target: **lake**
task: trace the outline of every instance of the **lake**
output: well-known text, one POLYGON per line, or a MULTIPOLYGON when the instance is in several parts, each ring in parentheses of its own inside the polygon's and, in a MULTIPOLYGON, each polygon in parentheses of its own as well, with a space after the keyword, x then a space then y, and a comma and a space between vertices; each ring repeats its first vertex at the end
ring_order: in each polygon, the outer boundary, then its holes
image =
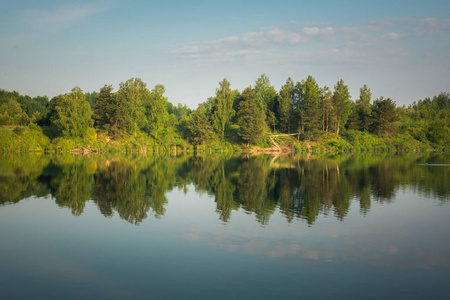
POLYGON ((308 155, 292 157, 210 155, 206 156, 108 155, 76 156, 72 155, 12 154, 0 156, 0 299, 285 299, 289 298, 324 299, 450 299, 450 155, 436 153, 406 154, 366 154, 319 157, 308 155))

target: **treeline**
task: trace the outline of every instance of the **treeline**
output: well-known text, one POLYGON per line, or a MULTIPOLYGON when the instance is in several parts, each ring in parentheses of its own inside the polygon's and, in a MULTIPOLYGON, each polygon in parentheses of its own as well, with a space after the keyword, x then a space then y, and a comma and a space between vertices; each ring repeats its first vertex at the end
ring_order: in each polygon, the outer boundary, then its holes
POLYGON ((70 138, 84 137, 92 128, 102 129, 114 137, 126 135, 147 138, 155 144, 166 145, 205 145, 213 143, 227 143, 265 146, 269 145, 269 136, 276 134, 296 134, 298 141, 312 141, 327 137, 343 138, 349 140, 354 139, 354 132, 361 132, 387 138, 400 135, 436 148, 450 145, 450 94, 446 93, 414 102, 407 107, 397 107, 393 99, 381 97, 373 100, 370 89, 365 85, 360 88, 360 94, 356 101, 352 100, 348 87, 341 78, 332 89, 326 86, 320 87, 311 75, 305 80, 294 82, 290 77, 278 92, 272 85, 268 77, 263 73, 255 82, 254 86, 247 87, 242 92, 232 89, 229 81, 225 79, 219 83, 214 96, 209 98, 194 110, 180 104, 174 106, 165 96, 165 86, 157 84, 151 91, 141 79, 133 78, 121 83, 116 93, 111 85, 105 85, 97 92, 85 93, 77 86, 70 93, 56 96, 49 101, 47 97, 35 97, 23 96, 16 92, 0 91, 0 125, 26 125, 30 123, 56 128, 58 136, 70 138))

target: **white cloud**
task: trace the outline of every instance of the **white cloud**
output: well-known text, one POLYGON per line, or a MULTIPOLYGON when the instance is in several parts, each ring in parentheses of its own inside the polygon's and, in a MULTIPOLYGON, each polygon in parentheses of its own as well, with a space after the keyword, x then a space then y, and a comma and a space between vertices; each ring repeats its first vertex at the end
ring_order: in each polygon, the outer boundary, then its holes
POLYGON ((329 22, 325 22, 311 21, 303 21, 302 24, 309 26, 316 26, 314 27, 321 26, 329 26, 329 22))
POLYGON ((339 28, 339 31, 344 33, 348 39, 349 38, 353 39, 356 38, 363 38, 367 36, 370 32, 378 31, 380 29, 378 26, 372 25, 366 25, 368 26, 350 27, 345 27, 339 28))
POLYGON ((285 44, 294 45, 299 43, 302 41, 302 37, 296 33, 291 33, 281 29, 276 28, 272 29, 263 30, 258 32, 252 32, 244 33, 238 36, 232 36, 214 41, 208 43, 208 44, 221 47, 225 46, 229 46, 240 45, 254 47, 261 47, 268 46, 274 44, 285 44))
POLYGON ((284 28, 271 28, 253 32, 248 32, 211 41, 192 43, 170 52, 172 54, 183 58, 200 59, 219 61, 230 61, 244 59, 248 62, 266 64, 277 64, 281 65, 297 62, 305 63, 310 62, 320 63, 324 61, 338 63, 346 62, 359 64, 364 63, 378 63, 392 59, 411 56, 412 51, 408 48, 402 48, 402 40, 409 38, 417 41, 423 36, 435 35, 450 29, 450 19, 440 20, 433 18, 414 19, 408 18, 373 21, 366 25, 350 27, 332 27, 306 26, 295 31, 284 28), (318 45, 308 44, 313 41, 325 43, 318 45))
POLYGON ((233 61, 240 58, 248 58, 252 57, 261 53, 261 50, 248 50, 250 49, 232 51, 226 49, 208 52, 187 52, 180 55, 185 58, 196 59, 201 59, 211 61, 219 61, 226 62, 233 61))
POLYGON ((450 19, 440 20, 436 18, 395 18, 391 19, 387 19, 383 20, 372 21, 372 24, 378 24, 385 27, 395 27, 395 31, 403 31, 405 36, 406 35, 418 37, 432 36, 436 36, 446 31, 450 31, 450 19))
POLYGON ((398 40, 401 36, 401 35, 394 32, 390 32, 390 33, 385 34, 381 36, 383 39, 392 40, 398 40))
POLYGON ((244 56, 257 53, 256 49, 268 47, 276 45, 296 45, 305 41, 305 38, 299 34, 294 32, 290 32, 277 28, 270 29, 265 29, 260 31, 244 33, 238 36, 231 36, 216 40, 196 43, 192 43, 170 52, 172 55, 179 55, 183 57, 196 58, 208 58, 220 56, 230 57, 233 56, 244 56))
POLYGON ((335 39, 334 35, 336 34, 336 29, 332 27, 326 27, 321 29, 317 27, 306 27, 302 29, 303 34, 307 36, 314 37, 325 40, 333 40, 335 39))
POLYGON ((23 12, 23 18, 29 23, 31 27, 36 28, 50 27, 56 25, 73 22, 86 17, 96 14, 105 10, 105 8, 95 4, 89 4, 71 5, 67 5, 59 7, 49 10, 28 10, 23 12))
POLYGON ((419 37, 424 36, 435 36, 440 34, 441 32, 450 30, 450 19, 443 20, 441 21, 435 18, 426 18, 422 19, 418 19, 414 22, 418 24, 417 25, 412 31, 414 35, 419 37))

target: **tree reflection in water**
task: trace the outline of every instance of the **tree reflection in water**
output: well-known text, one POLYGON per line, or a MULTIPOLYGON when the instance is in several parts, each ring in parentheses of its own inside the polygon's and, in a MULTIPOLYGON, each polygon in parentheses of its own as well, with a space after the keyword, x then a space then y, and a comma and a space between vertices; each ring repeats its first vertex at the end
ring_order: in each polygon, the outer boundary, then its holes
POLYGON ((196 193, 213 195, 216 203, 216 211, 223 222, 228 222, 232 217, 233 211, 241 209, 255 216, 258 223, 268 224, 271 216, 278 210, 290 222, 297 219, 305 220, 308 225, 313 225, 320 214, 332 214, 339 220, 344 220, 352 202, 359 202, 360 214, 368 214, 373 201, 390 203, 399 189, 409 188, 421 195, 438 198, 444 204, 450 199, 450 167, 434 167, 420 164, 449 163, 449 156, 444 154, 423 154, 410 153, 401 155, 384 155, 380 154, 348 155, 329 157, 300 156, 291 158, 275 158, 268 156, 180 156, 176 157, 149 155, 117 156, 95 155, 90 157, 69 155, 10 155, 0 157, 0 205, 15 203, 34 195, 41 197, 51 195, 58 206, 70 208, 74 215, 82 214, 87 201, 92 200, 105 217, 111 217, 115 212, 123 219, 133 224, 138 224, 147 218, 149 212, 157 218, 164 216, 168 201, 166 195, 168 191, 177 188, 187 192, 187 185, 194 185, 196 193))

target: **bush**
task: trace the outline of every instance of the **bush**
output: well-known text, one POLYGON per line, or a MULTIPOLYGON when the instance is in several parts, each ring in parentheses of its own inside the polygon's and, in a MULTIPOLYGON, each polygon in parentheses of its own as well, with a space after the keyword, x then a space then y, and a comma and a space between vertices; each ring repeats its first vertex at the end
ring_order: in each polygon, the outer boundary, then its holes
POLYGON ((16 126, 13 131, 16 135, 22 135, 24 133, 25 129, 25 128, 20 126, 16 126))
POLYGON ((67 152, 76 148, 75 140, 73 139, 61 137, 58 137, 52 141, 53 147, 52 147, 55 151, 60 152, 67 152))
POLYGON ((18 152, 39 151, 43 151, 49 146, 50 140, 40 131, 34 130, 27 126, 18 126, 13 129, 5 126, 0 126, 0 151, 5 152, 18 152))
POLYGON ((233 151, 238 153, 242 152, 242 148, 238 145, 234 145, 233 147, 233 151))
POLYGON ((428 127, 428 129, 426 135, 427 139, 433 143, 439 145, 445 145, 450 143, 450 133, 449 128, 445 126, 444 122, 440 120, 439 120, 432 122, 428 127))

